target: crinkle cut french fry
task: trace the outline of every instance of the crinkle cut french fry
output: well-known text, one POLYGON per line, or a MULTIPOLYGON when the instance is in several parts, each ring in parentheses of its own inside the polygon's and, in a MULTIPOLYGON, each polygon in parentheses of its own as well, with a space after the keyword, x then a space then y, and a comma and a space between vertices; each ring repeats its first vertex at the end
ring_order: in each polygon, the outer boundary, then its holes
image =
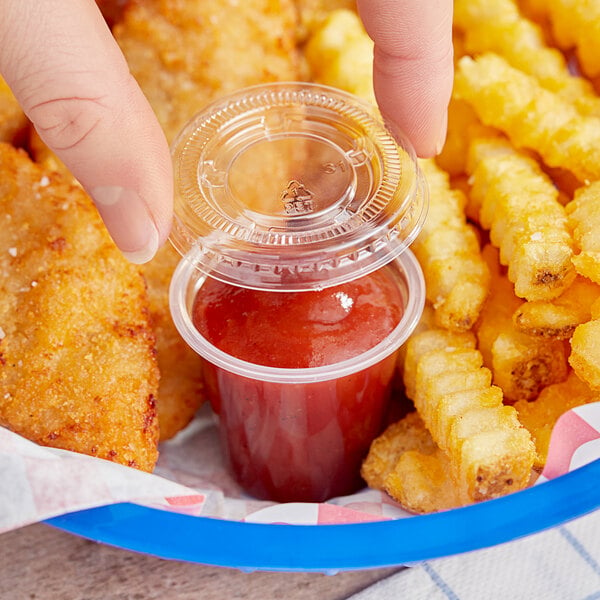
POLYGON ((529 19, 539 24, 547 25, 547 21, 549 17, 548 4, 548 0, 518 0, 519 10, 529 19))
POLYGON ((570 171, 582 182, 600 179, 600 118, 581 115, 573 105, 545 88, 534 78, 511 66, 501 57, 493 53, 485 53, 474 59, 466 56, 459 60, 455 76, 454 92, 457 97, 464 99, 472 105, 483 123, 501 130, 509 137, 515 146, 536 151, 548 166, 565 168, 570 171))
POLYGON ((574 279, 575 273, 571 260, 573 255, 572 240, 568 227, 565 209, 559 202, 557 189, 541 169, 535 160, 513 149, 509 142, 501 137, 476 139, 470 146, 468 169, 471 175, 471 195, 480 206, 480 224, 489 231, 492 244, 500 249, 500 261, 508 267, 508 277, 514 284, 517 296, 532 300, 548 300, 558 296, 574 279))
MULTIPOLYGON (((435 326, 435 315, 433 307, 427 302, 426 302, 422 313, 418 323, 412 333, 413 336, 420 332, 429 330, 435 326)), ((398 351, 398 360, 397 362, 400 376, 402 376, 405 368, 407 344, 403 344, 398 351)), ((475 339, 473 336, 473 342, 475 339)))
POLYGON ((397 501, 407 510, 417 513, 428 513, 451 509, 460 506, 461 502, 454 481, 451 476, 447 457, 438 449, 434 454, 428 455, 415 450, 410 450, 402 454, 391 473, 387 476, 384 489, 393 498, 397 501))
POLYGON ((546 385, 564 380, 567 374, 567 364, 568 348, 565 342, 558 340, 547 340, 543 338, 532 338, 511 328, 506 332, 498 334, 491 348, 492 356, 492 368, 494 375, 494 383, 502 388, 507 399, 513 401, 520 399, 534 399, 546 385))
POLYGON ((502 388, 506 401, 516 401, 520 399, 533 400, 544 386, 564 380, 567 375, 567 359, 568 349, 564 341, 529 336, 517 330, 513 322, 513 314, 524 304, 514 294, 512 284, 504 274, 499 263, 497 250, 488 244, 483 250, 483 255, 486 259, 492 276, 491 291, 476 327, 478 342, 478 348, 484 359, 484 364, 492 370, 494 383, 502 388))
POLYGON ((455 0, 454 5, 454 25, 464 33, 464 43, 467 53, 474 54, 485 52, 495 52, 503 57, 513 66, 535 77, 545 87, 574 104, 582 114, 600 115, 600 99, 595 93, 591 82, 571 74, 563 54, 557 49, 547 45, 540 27, 520 14, 517 4, 512 0, 455 0))
POLYGON ((433 328, 414 333, 411 338, 410 343, 404 344, 405 352, 403 375, 406 393, 409 398, 414 398, 415 392, 417 367, 420 357, 430 350, 445 349, 448 351, 458 348, 475 348, 477 341, 475 335, 471 332, 452 332, 433 328))
POLYGON ((355 0, 293 0, 298 14, 298 18, 297 33, 299 42, 304 43, 309 35, 334 11, 341 9, 356 11, 356 4, 355 0))
POLYGON ((448 122, 446 140, 441 152, 435 159, 437 164, 452 177, 464 174, 466 170, 466 158, 470 141, 475 138, 494 135, 494 128, 483 126, 474 110, 468 102, 452 97, 448 107, 448 122))
POLYGON ((436 435, 436 439, 441 439, 439 432, 434 426, 438 408, 438 403, 445 394, 450 394, 474 387, 489 386, 491 382, 491 373, 487 370, 480 369, 483 363, 482 355, 475 348, 462 348, 450 349, 446 348, 442 354, 438 349, 421 355, 417 365, 416 381, 423 376, 423 371, 431 378, 427 392, 431 399, 423 408, 422 417, 427 422, 432 433, 436 435), (452 361, 467 369, 466 372, 462 371, 455 373, 447 371, 448 361, 452 361), (442 394, 437 394, 441 390, 442 394))
POLYGON ((435 309, 435 318, 438 325, 447 329, 457 331, 465 331, 470 329, 476 321, 489 290, 489 275, 487 266, 480 255, 479 242, 471 226, 467 223, 464 211, 466 199, 462 192, 450 188, 448 176, 431 160, 421 160, 420 164, 428 183, 430 199, 428 215, 421 231, 414 242, 412 248, 423 269, 426 284, 427 298, 435 309))
POLYGON ((331 12, 313 32, 306 45, 304 53, 310 68, 313 79, 317 82, 343 89, 375 104, 372 77, 373 43, 367 34, 357 14, 349 10, 339 9, 331 12))
POLYGON ((563 382, 550 385, 543 389, 537 398, 533 401, 520 400, 513 405, 518 413, 520 422, 530 431, 536 447, 536 459, 533 467, 538 470, 542 470, 546 462, 552 429, 560 416, 567 411, 577 406, 600 400, 600 393, 591 389, 588 384, 579 378, 574 371, 570 371, 567 379, 563 382))
POLYGON ((590 0, 583 2, 579 0, 549 0, 547 4, 554 38, 563 49, 568 49, 574 47, 582 70, 587 76, 593 78, 600 75, 600 53, 599 49, 600 31, 600 2, 596 0, 590 0))
POLYGON ((513 322, 518 330, 529 335, 555 339, 569 340, 578 324, 589 321, 591 317, 591 306, 600 296, 600 286, 585 277, 577 276, 568 288, 558 297, 550 301, 523 302, 513 315, 513 322))
MULTIPOLYGON (((490 394, 491 372, 481 365, 482 358, 472 346, 472 338, 464 333, 462 340, 458 337, 449 338, 450 332, 435 328, 412 336, 407 343, 407 362, 404 373, 405 382, 417 409, 434 440, 448 457, 462 502, 470 502, 498 496, 524 487, 528 484, 533 457, 533 446, 528 432, 520 426, 515 411, 511 407, 494 404, 490 394), (463 410, 449 411, 444 396, 464 394, 458 404, 463 410)), ((496 400, 500 397, 496 391, 496 400)))
POLYGON ((600 283, 600 180, 577 190, 572 201, 566 207, 569 222, 573 230, 573 235, 579 250, 573 258, 573 262, 578 273, 587 277, 596 283, 600 283))
POLYGON ((569 358, 569 363, 579 377, 587 383, 593 390, 600 390, 600 319, 596 318, 577 326, 571 339, 571 352, 569 358))

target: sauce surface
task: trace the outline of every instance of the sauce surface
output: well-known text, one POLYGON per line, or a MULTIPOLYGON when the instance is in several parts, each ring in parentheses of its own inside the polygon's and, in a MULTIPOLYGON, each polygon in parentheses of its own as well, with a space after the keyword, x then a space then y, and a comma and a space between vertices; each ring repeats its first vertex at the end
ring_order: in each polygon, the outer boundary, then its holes
POLYGON ((192 316, 194 324, 203 336, 219 349, 237 358, 259 365, 284 368, 302 368, 323 366, 349 359, 371 348, 384 339, 396 327, 402 316, 402 298, 392 275, 384 269, 351 282, 319 291, 301 292, 268 292, 235 287, 209 278, 199 291, 195 300, 192 316))

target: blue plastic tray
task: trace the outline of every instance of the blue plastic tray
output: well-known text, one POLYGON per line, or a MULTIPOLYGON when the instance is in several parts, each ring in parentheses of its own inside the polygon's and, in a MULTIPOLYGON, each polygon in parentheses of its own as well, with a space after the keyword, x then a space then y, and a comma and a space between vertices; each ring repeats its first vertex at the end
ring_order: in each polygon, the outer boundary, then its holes
POLYGON ((600 508, 600 459, 589 464, 556 479, 498 499, 444 512, 389 521, 332 525, 307 525, 257 524, 190 516, 124 503, 72 513, 45 521, 50 525, 86 538, 118 547, 159 557, 248 570, 327 572, 394 566, 460 553, 494 545, 547 529, 600 508))

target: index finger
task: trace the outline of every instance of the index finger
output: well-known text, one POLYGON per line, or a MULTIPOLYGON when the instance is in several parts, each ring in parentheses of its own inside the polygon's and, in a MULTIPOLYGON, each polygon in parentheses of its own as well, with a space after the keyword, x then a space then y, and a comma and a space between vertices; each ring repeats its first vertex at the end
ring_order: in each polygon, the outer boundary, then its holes
POLYGON ((62 160, 90 194, 116 244, 131 261, 140 263, 149 260, 169 233, 172 210, 172 176, 169 149, 163 132, 148 102, 130 73, 126 61, 93 0, 45 0, 41 2, 34 0, 0 0, 0 70, 43 140, 62 160))

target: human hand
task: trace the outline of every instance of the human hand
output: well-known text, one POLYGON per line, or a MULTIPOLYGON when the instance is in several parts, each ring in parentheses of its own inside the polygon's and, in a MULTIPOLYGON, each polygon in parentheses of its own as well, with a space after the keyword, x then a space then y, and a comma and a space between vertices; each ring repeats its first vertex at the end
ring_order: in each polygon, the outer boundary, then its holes
POLYGON ((0 0, 0 71, 43 140, 61 159, 92 197, 114 241, 129 260, 139 263, 149 260, 168 236, 172 213, 172 175, 169 149, 161 128, 148 102, 130 73, 125 60, 93 0, 18 0, 0 0))
POLYGON ((419 156, 430 157, 439 153, 445 140, 447 125, 447 108, 452 89, 453 77, 452 18, 453 0, 357 0, 359 12, 367 31, 375 43, 374 76, 375 95, 381 112, 391 130, 401 131, 408 137, 419 156))
MULTIPOLYGON (((115 243, 131 261, 140 263, 149 260, 168 236, 172 215, 172 175, 169 149, 157 119, 139 87, 130 74, 125 60, 94 2, 90 0, 46 0, 41 3, 34 0, 0 0, 0 48, 0 70, 44 142, 57 154, 92 197, 115 243)), ((374 86, 380 109, 392 129, 397 128, 406 134, 420 156, 431 156, 439 152, 445 138, 447 106, 452 86, 451 0, 357 0, 364 26, 375 41, 374 86)))

